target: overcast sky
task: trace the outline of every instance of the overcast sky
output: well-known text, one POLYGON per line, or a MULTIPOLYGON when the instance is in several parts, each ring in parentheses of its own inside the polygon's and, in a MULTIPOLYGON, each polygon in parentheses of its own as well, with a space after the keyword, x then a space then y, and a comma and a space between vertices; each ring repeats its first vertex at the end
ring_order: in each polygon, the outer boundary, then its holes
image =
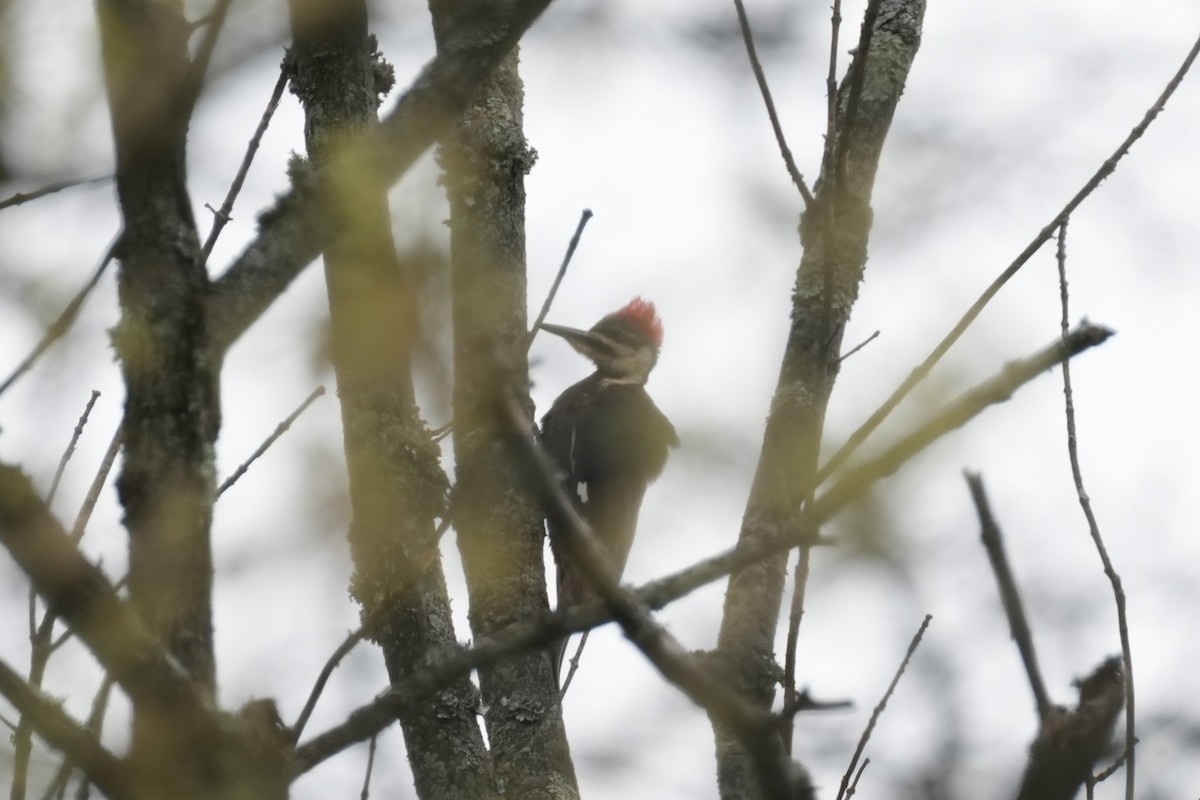
MULTIPOLYGON (((527 181, 530 308, 536 313, 583 207, 595 212, 549 320, 583 328, 640 293, 658 304, 667 332, 649 389, 684 441, 647 498, 626 579, 638 584, 734 544, 787 331, 800 201, 785 172, 736 31, 731 3, 688 0, 583 1, 553 5, 522 43, 527 135, 539 158, 527 181)), ((901 797, 928 773, 952 763, 959 796, 1007 798, 1035 727, 1033 705, 997 599, 961 470, 982 471, 1027 600, 1049 690, 1060 703, 1075 700, 1069 682, 1119 650, 1112 598, 1076 503, 1065 448, 1060 376, 1055 370, 943 441, 880 486, 870 508, 830 528, 845 544, 816 554, 801 638, 799 679, 817 698, 854 700, 854 711, 800 717, 794 751, 830 797, 859 734, 925 612, 935 620, 872 741, 862 793, 901 797)), ((847 348, 880 330, 880 337, 844 363, 827 418, 827 454, 877 406, 1111 153, 1164 87, 1200 31, 1200 7, 1192 0, 933 2, 927 11, 924 38, 880 164, 868 274, 845 338, 847 348)), ((1200 785, 1200 672, 1200 605, 1194 308, 1200 299, 1200 76, 1192 75, 1127 159, 1071 220, 1068 247, 1073 321, 1085 317, 1116 329, 1117 336, 1073 365, 1084 477, 1129 600, 1139 714, 1141 796, 1195 796, 1200 785)), ((324 660, 357 619, 349 598, 339 414, 331 391, 217 504, 217 652, 224 703, 271 695, 291 721, 324 660)), ((615 629, 594 635, 564 711, 586 797, 716 797, 711 730, 703 714, 661 680, 615 629)), ((15 71, 3 132, 8 160, 31 176, 0 188, 1 197, 56 177, 103 174, 113 167, 90 2, 14 0, 3 29, 15 71)), ((103 392, 54 508, 71 520, 120 414, 122 392, 105 331, 118 320, 111 273, 88 303, 74 335, 0 400, 0 460, 22 464, 44 488, 91 389, 103 392)), ((0 372, 7 374, 95 266, 118 227, 111 187, 100 184, 0 212, 0 372)), ((224 373, 219 473, 227 476, 317 384, 334 385, 317 346, 326 314, 321 270, 311 267, 232 351, 224 373)), ((276 78, 286 24, 282 4, 242 1, 217 59, 226 66, 199 107, 190 138, 192 197, 203 230, 223 197, 276 78)), ((926 411, 1059 335, 1058 287, 1052 244, 1028 262, 936 372, 865 449, 878 449, 926 411)), ((822 148, 829 9, 825 3, 747 0, 783 124, 802 171, 814 179, 822 148)), ((286 187, 286 158, 304 149, 299 105, 289 96, 273 121, 231 223, 209 262, 218 275, 254 233, 255 213, 286 187)), ((402 89, 434 50, 422 6, 402 3, 380 7, 376 32, 402 89)), ((428 158, 392 192, 398 241, 441 240, 445 208, 428 158)), ((380 657, 362 646, 336 675, 309 729, 316 733, 386 686, 380 657)), ((666 610, 661 616, 691 649, 714 646, 725 585, 717 584, 666 610)), ((589 366, 560 341, 543 336, 533 348, 535 400, 542 410, 589 366)), ((297 799, 357 791, 365 746, 319 768, 294 786, 297 799)), ((86 656, 63 654, 48 683, 76 714, 85 714, 95 673, 86 656)), ((111 575, 122 574, 125 547, 110 489, 86 540, 111 575)), ((405 796, 408 778, 398 733, 383 738, 374 791, 405 796)), ((26 664, 23 611, 0 620, 0 658, 26 664)), ((439 425, 450 416, 436 371, 422 376, 426 418, 439 425)), ((11 564, 0 558, 0 601, 17 610, 24 590, 11 564)), ((444 550, 465 640, 465 595, 452 538, 444 550)), ((857 38, 863 3, 845 3, 840 64, 857 38)), ((1115 781, 1096 796, 1121 796, 1115 781)))

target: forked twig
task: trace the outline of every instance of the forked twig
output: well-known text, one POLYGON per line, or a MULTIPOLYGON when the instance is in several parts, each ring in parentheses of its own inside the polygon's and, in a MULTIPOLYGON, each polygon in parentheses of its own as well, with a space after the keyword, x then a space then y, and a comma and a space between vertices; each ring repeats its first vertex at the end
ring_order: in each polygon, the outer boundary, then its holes
MULTIPOLYGON (((1074 404, 1069 365, 1065 361, 1062 365, 1068 453, 1079 504, 1087 522, 1090 535, 1112 588, 1117 614, 1123 661, 1123 682, 1125 706, 1126 768, 1126 800, 1133 800, 1135 780, 1135 757, 1136 725, 1133 668, 1126 608, 1126 599, 1121 579, 1115 570, 1105 545, 1083 481, 1077 445, 1077 435, 1074 404)), ((1060 297, 1062 310, 1061 325, 1064 337, 1068 335, 1069 315, 1069 296, 1066 274, 1066 242, 1067 220, 1063 219, 1058 238, 1057 259, 1060 282, 1060 297)), ((1193 54, 1200 48, 1199 39, 1193 54)))
POLYGON ((850 763, 842 779, 836 800, 842 800, 846 797, 852 776, 873 731, 891 696, 894 692, 912 657, 920 643, 933 616, 927 614, 917 632, 912 639, 903 659, 884 695, 873 711, 866 727, 859 741, 850 763))
POLYGON ((238 171, 219 210, 214 210, 214 223, 209 235, 203 246, 201 259, 206 262, 224 226, 232 219, 231 214, 236 200, 265 133, 282 97, 283 92, 292 74, 293 65, 290 54, 284 58, 280 68, 280 74, 269 101, 261 117, 255 132, 249 142, 238 171))

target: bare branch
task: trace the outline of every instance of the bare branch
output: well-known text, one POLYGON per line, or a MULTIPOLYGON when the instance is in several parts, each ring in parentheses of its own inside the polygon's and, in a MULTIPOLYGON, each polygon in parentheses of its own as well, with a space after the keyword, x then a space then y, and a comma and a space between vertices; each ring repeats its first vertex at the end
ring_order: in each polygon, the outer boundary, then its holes
POLYGON ((40 357, 55 343, 68 332, 76 319, 84 302, 98 283, 110 263, 114 259, 116 248, 121 236, 118 236, 109 247, 94 273, 67 305, 59 316, 50 326, 35 347, 0 385, 0 396, 6 391, 35 364, 40 357))
POLYGON ((583 209, 577 227, 570 241, 562 262, 545 300, 533 324, 530 329, 528 349, 532 344, 551 307, 580 240, 584 228, 593 215, 591 209, 583 209))
POLYGON ((878 720, 885 709, 888 701, 895 690, 911 659, 920 643, 927 628, 933 617, 927 614, 910 644, 902 661, 884 695, 873 711, 866 727, 859 741, 846 772, 843 776, 837 797, 841 800, 845 797, 852 776, 878 720))
POLYGON ((67 621, 104 667, 135 703, 171 704, 184 709, 198 710, 202 704, 187 676, 164 653, 133 610, 119 598, 100 570, 84 558, 35 492, 27 477, 17 468, 0 463, 0 543, 6 547, 51 609, 67 621))
POLYGON ((981 475, 967 472, 965 476, 981 525, 981 538, 998 585, 1002 603, 1008 620, 1011 633, 1023 662, 1035 701, 1035 706, 1039 720, 1044 720, 1054 707, 1047 690, 1038 665, 1032 634, 1027 621, 1018 587, 1007 558, 1000 529, 991 511, 981 475))
POLYGON ((265 453, 274 442, 289 430, 291 426, 302 413, 314 402, 326 393, 325 386, 317 386, 292 413, 288 415, 250 456, 220 486, 215 493, 218 498, 239 479, 244 475, 252 463, 265 453))
POLYGON ((734 0, 735 7, 744 43, 754 75, 761 93, 776 140, 789 175, 799 191, 807 207, 814 202, 814 198, 796 164, 785 137, 762 66, 758 58, 751 28, 745 8, 742 0, 734 0))
POLYGON ((1156 101, 1146 112, 1141 121, 1088 181, 1046 225, 1007 268, 993 281, 929 355, 892 394, 849 438, 819 471, 816 479, 818 484, 822 483, 835 471, 841 467, 866 439, 919 383, 926 378, 935 366, 974 321, 997 293, 1051 237, 1076 208, 1115 170, 1118 164, 1162 110, 1189 70, 1200 51, 1199 37, 1178 70, 1156 101))
POLYGON ((330 656, 323 667, 296 722, 291 727, 290 732, 293 742, 298 740, 302 733, 329 678, 343 658, 351 652, 368 634, 368 625, 364 624, 349 634, 330 656))
POLYGON ((101 492, 121 447, 124 437, 124 427, 122 423, 116 429, 104 456, 78 512, 70 534, 71 540, 76 543, 82 539, 91 516, 98 501, 101 492))
MULTIPOLYGON (((1131 645, 1129 636, 1125 594, 1120 576, 1115 570, 1104 543, 1083 480, 1078 451, 1074 401, 1069 364, 1063 361, 1062 368, 1068 451, 1072 474, 1080 506, 1087 522, 1090 535, 1111 585, 1116 608, 1123 660, 1124 699, 1126 704, 1126 800, 1133 800, 1135 784, 1135 764, 1136 718, 1131 645)), ((1069 316, 1069 296, 1066 273, 1066 242, 1067 222, 1065 218, 1059 231, 1057 261, 1060 279, 1060 293, 1062 312, 1061 325, 1064 339, 1068 336, 1069 316)))
MULTIPOLYGON (((292 72, 292 60, 290 55, 284 58, 280 68, 280 74, 269 101, 249 142, 239 169, 219 210, 214 210, 214 224, 203 246, 201 258, 207 262, 216 241, 225 225, 232 219, 231 214, 236 200, 271 119, 277 108, 292 72)), ((228 4, 228 0, 218 0, 218 8, 223 10, 228 4)))
MULTIPOLYGON (((442 52, 429 62, 369 142, 378 162, 374 173, 385 186, 395 182, 437 138, 451 127, 502 60, 551 0, 518 0, 505 6, 509 13, 501 19, 489 14, 477 24, 487 26, 473 38, 468 30, 460 42, 475 42, 474 48, 465 44, 442 52)), ((228 348, 320 252, 333 235, 324 212, 325 184, 317 173, 293 183, 293 187, 261 221, 259 236, 214 284, 209 304, 212 343, 219 352, 228 348)))
POLYGON ((112 180, 112 175, 56 182, 27 193, 18 192, 0 201, 0 210, 10 207, 17 206, 69 188, 88 185, 112 180))

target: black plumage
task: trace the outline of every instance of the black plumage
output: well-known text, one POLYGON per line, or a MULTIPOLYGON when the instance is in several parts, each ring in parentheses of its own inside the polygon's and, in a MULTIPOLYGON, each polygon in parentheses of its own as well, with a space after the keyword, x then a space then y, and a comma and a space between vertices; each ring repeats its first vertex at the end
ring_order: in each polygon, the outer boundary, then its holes
MULTIPOLYGON (((680 443, 674 428, 647 393, 643 385, 657 358, 662 329, 651 304, 636 300, 624 309, 606 317, 588 332, 548 325, 546 329, 561 336, 596 363, 598 371, 562 392, 543 418, 541 429, 544 448, 561 471, 564 489, 608 555, 615 574, 622 575, 632 544, 645 489, 662 473, 670 449, 680 443)), ((585 579, 556 544, 559 538, 551 521, 550 538, 558 568, 558 604, 560 608, 592 599, 585 579)), ((561 667, 566 640, 557 647, 557 665, 561 667)))

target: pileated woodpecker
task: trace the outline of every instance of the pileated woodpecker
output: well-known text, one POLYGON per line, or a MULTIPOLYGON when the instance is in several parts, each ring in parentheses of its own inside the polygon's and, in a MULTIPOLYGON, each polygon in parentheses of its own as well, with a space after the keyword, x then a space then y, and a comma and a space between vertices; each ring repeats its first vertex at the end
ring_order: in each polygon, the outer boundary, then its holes
MULTIPOLYGON (((596 372, 561 393, 542 420, 542 445, 561 471, 565 490, 611 559, 611 565, 618 578, 623 572, 634 537, 639 511, 647 487, 662 471, 670 448, 680 444, 675 429, 646 392, 644 384, 656 363, 663 336, 663 326, 652 303, 638 297, 619 310, 604 317, 588 331, 544 323, 542 329, 565 339, 574 349, 595 363, 596 372)), ((559 540, 552 526, 549 535, 558 568, 558 608, 591 599, 584 578, 555 543, 559 540)), ((556 653, 556 671, 560 671, 566 643, 563 639, 556 653)))

